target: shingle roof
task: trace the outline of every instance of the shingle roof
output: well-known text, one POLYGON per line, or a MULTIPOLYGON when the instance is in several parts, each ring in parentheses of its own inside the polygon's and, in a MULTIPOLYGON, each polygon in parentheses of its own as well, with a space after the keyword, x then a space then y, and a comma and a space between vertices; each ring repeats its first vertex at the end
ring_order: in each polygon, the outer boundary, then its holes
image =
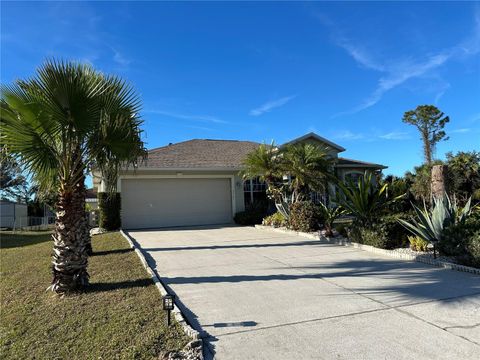
POLYGON ((241 168, 242 162, 246 156, 261 144, 249 141, 225 140, 197 139, 186 141, 149 150, 147 160, 139 165, 140 168, 144 167, 151 168, 165 168, 180 169, 184 168, 227 169, 232 169, 237 170, 241 168))
POLYGON ((367 162, 356 160, 340 157, 338 157, 337 165, 346 166, 356 167, 355 166, 362 167, 366 167, 382 169, 388 168, 386 166, 379 164, 367 162))

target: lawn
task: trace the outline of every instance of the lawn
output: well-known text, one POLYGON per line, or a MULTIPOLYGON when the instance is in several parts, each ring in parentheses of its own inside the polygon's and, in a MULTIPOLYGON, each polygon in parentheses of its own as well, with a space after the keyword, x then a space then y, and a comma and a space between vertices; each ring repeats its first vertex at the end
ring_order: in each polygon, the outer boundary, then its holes
POLYGON ((110 233, 94 236, 92 240, 95 255, 90 258, 89 269, 91 284, 87 292, 61 298, 46 290, 51 279, 50 264, 52 245, 49 232, 22 233, 16 234, 1 232, 0 264, 1 323, 0 352, 2 358, 34 359, 152 359, 171 350, 179 350, 189 341, 177 323, 167 329, 165 315, 161 305, 161 296, 134 252, 130 249, 126 240, 118 233, 110 233))

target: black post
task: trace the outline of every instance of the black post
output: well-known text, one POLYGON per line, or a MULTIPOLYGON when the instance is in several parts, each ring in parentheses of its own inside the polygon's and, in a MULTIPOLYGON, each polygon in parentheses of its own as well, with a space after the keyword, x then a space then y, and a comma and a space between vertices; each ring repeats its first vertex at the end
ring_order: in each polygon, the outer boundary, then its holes
POLYGON ((436 253, 436 243, 434 241, 433 245, 434 257, 435 260, 437 258, 436 253))
POLYGON ((170 316, 171 311, 169 309, 167 312, 167 325, 170 326, 171 324, 171 314, 170 316))

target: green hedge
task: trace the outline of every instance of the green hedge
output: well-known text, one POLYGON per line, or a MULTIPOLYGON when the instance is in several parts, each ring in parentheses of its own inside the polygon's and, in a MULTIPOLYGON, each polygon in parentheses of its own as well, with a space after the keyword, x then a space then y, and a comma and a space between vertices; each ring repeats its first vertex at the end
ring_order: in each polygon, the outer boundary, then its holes
POLYGON ((399 213, 401 214, 387 215, 379 218, 376 223, 366 226, 354 222, 348 232, 348 236, 352 241, 384 249, 391 249, 408 246, 409 242, 408 237, 410 234, 398 221, 398 219, 409 219, 411 215, 407 213, 399 213))
POLYGON ((98 194, 99 218, 99 227, 107 230, 108 231, 113 231, 117 230, 121 228, 121 194, 119 193, 110 194, 108 193, 102 192, 98 194))
POLYGON ((475 215, 469 218, 463 223, 451 226, 445 229, 438 245, 439 251, 443 254, 450 256, 454 256, 459 263, 469 266, 480 267, 480 216, 476 217, 475 215))
POLYGON ((264 217, 267 215, 268 203, 264 201, 258 201, 251 204, 246 207, 245 211, 239 212, 235 214, 234 219, 235 223, 241 225, 252 225, 261 224, 264 217))
POLYGON ((312 232, 318 230, 320 227, 320 225, 323 221, 319 208, 313 202, 309 201, 300 201, 294 203, 290 205, 290 216, 288 225, 290 229, 297 231, 306 232, 312 232))

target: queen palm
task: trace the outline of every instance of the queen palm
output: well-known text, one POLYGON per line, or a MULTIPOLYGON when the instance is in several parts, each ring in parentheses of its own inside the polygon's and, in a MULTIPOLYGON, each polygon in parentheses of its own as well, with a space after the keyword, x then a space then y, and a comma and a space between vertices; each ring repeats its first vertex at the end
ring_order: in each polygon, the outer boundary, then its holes
POLYGON ((281 163, 280 167, 282 171, 290 176, 290 187, 295 199, 304 196, 312 192, 326 191, 328 182, 331 181, 336 181, 333 171, 335 162, 335 159, 330 156, 328 149, 312 143, 300 143, 298 144, 289 145, 282 150, 281 155, 281 163))
POLYGON ((255 150, 248 154, 243 163, 244 167, 242 174, 244 179, 251 179, 257 177, 266 184, 269 192, 271 194, 280 175, 279 168, 278 150, 273 141, 270 145, 264 144, 259 145, 255 150))
POLYGON ((54 188, 57 193, 55 228, 52 235, 54 243, 53 254, 53 280, 50 288, 57 293, 63 293, 80 288, 88 284, 87 262, 88 258, 87 251, 90 243, 85 208, 85 176, 93 166, 105 173, 110 173, 122 164, 128 165, 145 153, 140 127, 142 122, 138 115, 140 102, 133 89, 117 77, 104 75, 88 65, 71 62, 58 62, 51 60, 44 63, 33 78, 18 81, 11 85, 1 85, 1 123, 2 127, 1 142, 32 174, 42 188, 54 188))

